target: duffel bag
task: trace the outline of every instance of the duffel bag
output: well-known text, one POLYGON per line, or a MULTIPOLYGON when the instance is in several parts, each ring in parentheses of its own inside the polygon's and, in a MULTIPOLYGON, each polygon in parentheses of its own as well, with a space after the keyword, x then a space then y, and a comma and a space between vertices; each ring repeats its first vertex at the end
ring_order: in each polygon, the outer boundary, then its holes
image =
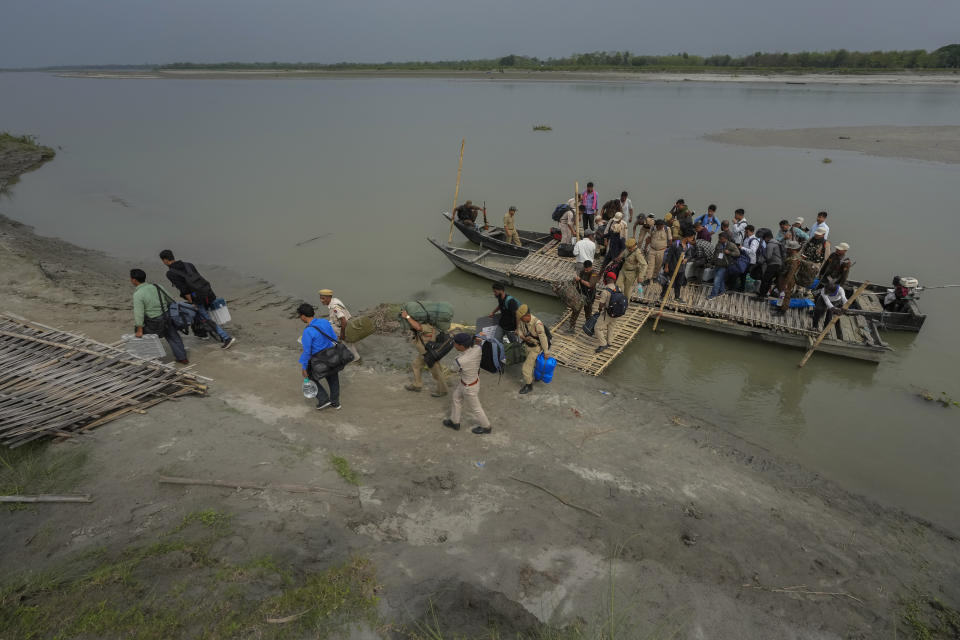
POLYGON ((453 308, 451 304, 447 302, 411 301, 407 302, 404 306, 405 311, 419 323, 428 323, 440 330, 448 330, 453 318, 453 308))
POLYGON ((568 243, 564 243, 559 245, 557 250, 558 256, 563 257, 574 257, 573 249, 575 245, 568 243))
POLYGON ((368 316, 355 316, 347 320, 345 330, 345 340, 354 344, 375 332, 375 326, 372 318, 368 316))
POLYGON ((333 346, 324 349, 312 355, 309 361, 309 375, 318 382, 327 376, 340 371, 348 364, 354 360, 354 355, 342 341, 337 341, 332 337, 317 329, 317 331, 333 342, 333 346))

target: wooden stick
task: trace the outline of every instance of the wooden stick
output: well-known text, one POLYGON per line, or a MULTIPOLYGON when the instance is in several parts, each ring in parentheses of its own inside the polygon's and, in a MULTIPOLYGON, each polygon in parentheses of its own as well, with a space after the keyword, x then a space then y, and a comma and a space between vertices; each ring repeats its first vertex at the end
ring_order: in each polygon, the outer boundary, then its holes
POLYGON ((578 181, 575 181, 574 207, 575 217, 575 225, 577 236, 578 242, 581 238, 581 234, 580 229, 581 223, 579 211, 579 190, 578 181))
POLYGON ((550 495, 565 505, 592 515, 598 518, 602 518, 602 516, 596 512, 584 507, 579 506, 568 501, 542 486, 538 484, 512 476, 508 476, 513 480, 532 486, 541 490, 550 495))
POLYGON ((863 600, 846 592, 828 592, 807 590, 805 585, 801 585, 778 588, 765 587, 760 585, 743 584, 741 588, 748 588, 766 591, 776 593, 792 593, 808 595, 817 595, 843 597, 851 599, 861 604, 864 604, 863 600))
POLYGON ((455 192, 453 203, 453 207, 451 211, 451 220, 448 243, 452 242, 454 225, 454 221, 456 218, 456 203, 458 199, 462 168, 463 157, 465 144, 465 137, 461 144, 459 163, 457 177, 455 192))
POLYGON ((657 329, 657 327, 667 300, 671 293, 673 284, 681 266, 685 261, 685 256, 681 256, 675 267, 665 293, 662 298, 657 317, 654 323, 653 328, 654 333, 657 329))
POLYGON ((0 503, 89 503, 93 501, 92 497, 87 494, 59 495, 48 494, 41 494, 37 495, 10 495, 0 496, 0 503))
MULTIPOLYGON (((802 368, 833 326, 840 320, 840 314, 835 314, 831 320, 823 330, 799 363, 798 367, 802 368)), ((870 283, 865 281, 853 294, 842 308, 842 311, 846 311, 861 293, 862 293, 870 283)))
POLYGON ((294 621, 300 618, 310 612, 315 607, 312 607, 299 613, 280 618, 266 618, 266 622, 272 624, 283 624, 294 621))
POLYGON ((262 490, 273 489, 297 493, 321 492, 330 493, 342 497, 351 498, 355 496, 330 489, 319 487, 303 485, 271 484, 266 484, 247 482, 233 482, 227 481, 194 479, 190 478, 161 476, 157 481, 162 484, 171 484, 213 486, 240 489, 249 489, 262 490))

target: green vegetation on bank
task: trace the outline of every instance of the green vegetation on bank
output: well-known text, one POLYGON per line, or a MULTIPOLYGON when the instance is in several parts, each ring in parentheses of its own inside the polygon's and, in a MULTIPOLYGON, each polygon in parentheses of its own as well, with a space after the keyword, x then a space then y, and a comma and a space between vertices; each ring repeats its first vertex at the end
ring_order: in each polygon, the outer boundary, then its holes
POLYGON ((759 52, 739 57, 727 55, 697 56, 683 52, 670 55, 640 55, 625 51, 578 53, 565 58, 539 58, 511 54, 500 58, 466 60, 323 64, 296 62, 231 62, 215 64, 180 62, 158 67, 166 70, 331 71, 374 70, 437 70, 482 71, 508 69, 537 70, 567 70, 719 71, 726 70, 758 71, 762 70, 870 72, 883 70, 960 69, 960 44, 951 44, 929 52, 921 49, 915 50, 859 52, 842 49, 823 52, 773 53, 759 52))
POLYGON ((0 588, 0 636, 27 640, 45 638, 119 638, 164 640, 177 637, 218 638, 252 637, 263 638, 309 637, 314 638, 343 637, 346 628, 360 624, 378 626, 375 570, 368 560, 357 557, 316 573, 298 567, 282 566, 267 556, 232 563, 217 552, 219 542, 233 534, 230 516, 211 510, 190 513, 176 527, 158 537, 154 542, 121 550, 103 549, 88 553, 52 571, 4 578, 0 588))
POLYGON ((25 149, 39 151, 41 160, 46 161, 51 159, 57 154, 52 148, 45 146, 39 144, 35 136, 31 135, 22 135, 16 136, 5 131, 0 131, 0 150, 5 150, 19 147, 25 149))
MULTIPOLYGON (((35 442, 13 449, 0 448, 0 495, 38 494, 74 491, 80 479, 85 475, 84 466, 87 459, 87 450, 75 447, 66 447, 50 448, 47 443, 35 442)), ((7 510, 19 510, 35 508, 26 504, 10 503, 5 505, 7 510)))

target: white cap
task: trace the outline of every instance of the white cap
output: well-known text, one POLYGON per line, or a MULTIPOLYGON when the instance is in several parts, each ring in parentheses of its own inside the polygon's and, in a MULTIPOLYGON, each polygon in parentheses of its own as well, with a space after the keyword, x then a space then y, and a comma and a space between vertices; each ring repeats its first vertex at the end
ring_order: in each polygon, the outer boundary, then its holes
POLYGON ((844 242, 840 242, 836 247, 836 250, 844 251, 848 251, 850 248, 849 244, 844 242))
POLYGON ((801 226, 804 222, 804 218, 802 217, 798 217, 794 219, 794 224, 801 224, 801 226))

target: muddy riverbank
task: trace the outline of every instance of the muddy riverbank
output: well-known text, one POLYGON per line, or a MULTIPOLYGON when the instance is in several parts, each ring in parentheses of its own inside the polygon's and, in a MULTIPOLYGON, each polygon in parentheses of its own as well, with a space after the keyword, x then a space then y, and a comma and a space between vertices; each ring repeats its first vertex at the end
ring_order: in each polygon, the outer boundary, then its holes
MULTIPOLYGON (((342 411, 318 413, 300 396, 296 339, 303 326, 292 315, 298 301, 266 282, 212 266, 202 270, 230 304, 238 344, 228 352, 188 337, 186 343, 198 372, 214 379, 209 395, 170 402, 108 424, 79 439, 38 449, 29 460, 40 467, 66 453, 75 456, 69 486, 52 487, 94 495, 93 504, 40 506, 2 513, 0 553, 5 572, 2 608, 9 624, 44 624, 16 613, 24 607, 66 605, 71 595, 54 587, 38 593, 23 576, 90 566, 92 554, 116 555, 202 524, 218 536, 200 552, 172 545, 147 547, 160 559, 144 577, 132 571, 103 582, 120 610, 150 602, 150 625, 168 620, 167 636, 198 636, 197 628, 222 623, 228 598, 215 588, 203 595, 207 618, 182 607, 190 585, 221 579, 255 611, 260 602, 286 594, 283 579, 263 580, 249 567, 285 566, 296 583, 361 556, 375 571, 376 618, 350 637, 425 637, 435 626, 447 634, 488 637, 493 626, 505 637, 549 623, 573 637, 615 625, 618 637, 739 638, 846 638, 907 637, 921 626, 949 631, 960 596, 960 543, 954 533, 864 499, 782 457, 657 401, 658 389, 635 390, 626 380, 586 378, 566 370, 528 396, 518 396, 519 371, 482 378, 481 399, 495 428, 487 438, 442 428, 449 400, 405 391, 411 350, 401 334, 371 336, 360 345, 363 362, 344 371, 342 411), (158 484, 163 475, 243 482, 316 485, 332 492, 310 493, 158 484)), ((130 329, 128 262, 33 233, 30 228, 4 217, 0 221, 0 310, 111 342, 130 329)), ((279 624, 251 618, 225 637, 281 634, 279 624)), ((278 600, 290 608, 273 615, 278 620, 312 609, 295 600, 278 600)), ((151 280, 163 280, 160 261, 147 257, 141 263, 151 280)), ((99 628, 99 637, 123 636, 122 617, 99 628)))

